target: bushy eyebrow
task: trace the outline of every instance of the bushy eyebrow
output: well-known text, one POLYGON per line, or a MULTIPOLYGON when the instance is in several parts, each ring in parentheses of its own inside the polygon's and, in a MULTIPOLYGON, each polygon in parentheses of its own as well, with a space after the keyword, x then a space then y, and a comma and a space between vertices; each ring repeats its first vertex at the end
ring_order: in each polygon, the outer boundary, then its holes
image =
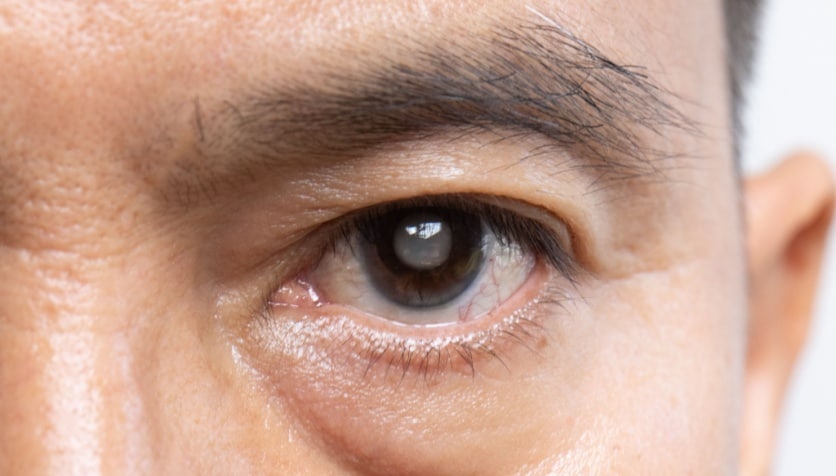
MULTIPOLYGON (((619 64, 594 47, 555 23, 543 22, 505 26, 443 38, 394 41, 379 50, 353 52, 350 71, 343 71, 338 64, 320 67, 322 73, 310 84, 261 85, 213 115, 211 123, 224 125, 204 134, 200 109, 195 108, 204 150, 221 149, 236 157, 254 159, 267 167, 279 160, 313 162, 359 156, 363 150, 400 140, 419 138, 450 130, 495 132, 501 135, 539 134, 549 139, 552 145, 577 152, 577 167, 590 168, 604 179, 617 179, 657 173, 671 157, 671 151, 659 145, 673 128, 698 133, 697 127, 672 105, 672 95, 653 82, 642 67, 619 64)), ((532 152, 548 154, 548 148, 532 152)))

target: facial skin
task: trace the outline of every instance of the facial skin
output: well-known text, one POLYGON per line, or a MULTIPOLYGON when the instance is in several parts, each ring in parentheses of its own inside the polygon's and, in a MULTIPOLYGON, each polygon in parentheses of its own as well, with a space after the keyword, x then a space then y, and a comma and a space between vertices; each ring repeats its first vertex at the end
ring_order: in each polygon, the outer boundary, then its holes
POLYGON ((323 1, 111 2, 5 2, 0 5, 0 324, 0 470, 4 474, 720 474, 765 471, 782 389, 803 338, 833 199, 832 185, 817 160, 802 155, 742 188, 735 174, 720 2, 670 1, 408 2, 323 1), (394 311, 371 312, 370 291, 343 294, 357 301, 315 300, 309 290, 360 285, 362 272, 347 275, 352 255, 323 252, 337 227, 362 209, 440 193, 468 198, 545 226, 575 265, 569 276, 524 246, 534 266, 508 296, 486 292, 496 305, 442 327, 393 324, 394 311))

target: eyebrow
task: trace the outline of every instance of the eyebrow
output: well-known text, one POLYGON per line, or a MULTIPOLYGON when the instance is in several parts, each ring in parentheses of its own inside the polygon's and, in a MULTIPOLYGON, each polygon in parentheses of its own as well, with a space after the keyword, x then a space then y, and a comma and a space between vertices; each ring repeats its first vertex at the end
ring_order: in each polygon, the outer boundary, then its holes
POLYGON ((698 127, 670 103, 674 95, 657 85, 640 66, 620 64, 556 23, 549 21, 497 27, 476 33, 452 35, 444 40, 393 40, 383 51, 353 51, 351 72, 342 71, 339 65, 324 65, 313 84, 261 85, 205 117, 196 98, 195 121, 202 159, 233 156, 246 162, 247 173, 254 176, 253 167, 274 167, 278 161, 332 161, 361 156, 364 150, 402 140, 427 137, 455 129, 463 134, 488 131, 507 138, 535 133, 548 139, 549 146, 533 150, 530 155, 548 154, 552 146, 577 151, 575 167, 588 168, 603 181, 659 174, 675 153, 651 144, 666 140, 671 128, 698 133, 698 127))

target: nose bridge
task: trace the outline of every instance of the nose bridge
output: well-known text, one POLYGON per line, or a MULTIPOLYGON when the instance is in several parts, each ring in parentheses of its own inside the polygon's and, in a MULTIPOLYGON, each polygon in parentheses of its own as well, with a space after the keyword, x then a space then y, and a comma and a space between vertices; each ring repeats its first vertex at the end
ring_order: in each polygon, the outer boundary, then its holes
POLYGON ((102 401, 101 371, 95 339, 89 333, 79 332, 47 335, 25 331, 4 333, 2 340, 3 358, 0 368, 0 377, 4 391, 0 397, 0 407, 3 474, 99 474, 102 466, 102 439, 107 424, 102 401))
POLYGON ((133 373, 132 330, 125 302, 113 292, 113 267, 120 267, 118 262, 106 259, 98 260, 59 250, 28 250, 0 248, 0 404, 0 474, 107 474, 125 467, 125 460, 136 460, 143 436, 143 406, 133 373))

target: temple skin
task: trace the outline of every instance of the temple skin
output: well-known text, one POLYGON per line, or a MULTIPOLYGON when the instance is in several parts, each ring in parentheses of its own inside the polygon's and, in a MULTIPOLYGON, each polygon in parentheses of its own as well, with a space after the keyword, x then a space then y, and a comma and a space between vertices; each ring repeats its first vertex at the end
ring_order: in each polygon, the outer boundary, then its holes
MULTIPOLYGON (((227 0, 164 2, 0 0, 0 344, 0 473, 19 474, 761 474, 767 467, 781 395, 804 334, 833 200, 833 184, 820 161, 805 153, 742 186, 735 167, 722 6, 718 0, 533 1, 227 0), (315 306, 263 307, 317 253, 321 227, 357 210, 392 201, 444 193, 502 197, 511 209, 560 223, 580 272, 573 280, 550 268, 501 309, 536 324, 526 345, 497 343, 502 360, 482 356, 470 366, 450 363, 431 371, 364 363, 369 335, 442 339, 459 330, 396 329, 346 307, 323 312, 315 306), (469 78, 484 88, 465 88, 464 64, 494 65, 501 60, 520 77, 469 78), (514 103, 513 93, 546 73, 566 83, 536 84, 514 103), (440 75, 438 54, 449 54, 456 74, 440 75), (495 49, 498 32, 517 39, 495 49), (572 86, 588 92, 591 102, 579 99, 572 86), (443 88, 459 88, 453 101, 443 88), (398 106, 381 120, 386 104, 398 106)), ((495 324, 503 315, 467 322, 471 329, 495 324)))

